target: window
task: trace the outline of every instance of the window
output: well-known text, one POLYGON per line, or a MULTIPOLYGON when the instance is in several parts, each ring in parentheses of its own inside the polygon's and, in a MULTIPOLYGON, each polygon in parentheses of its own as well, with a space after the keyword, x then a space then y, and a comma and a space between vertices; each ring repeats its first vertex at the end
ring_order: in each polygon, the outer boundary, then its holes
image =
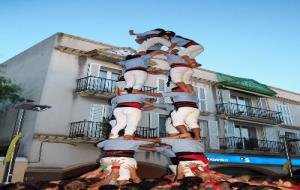
MULTIPOLYGON (((167 90, 167 80, 163 79, 164 78, 161 78, 157 79, 157 90, 159 93, 162 92, 166 92, 167 90)), ((158 98, 157 102, 160 103, 171 103, 171 101, 169 97, 161 97, 159 98, 158 98)))
POLYGON ((104 105, 93 104, 90 109, 90 119, 88 120, 96 122, 101 122, 103 118, 104 114, 104 105))
POLYGON ((92 76, 99 77, 100 73, 100 67, 102 67, 98 64, 94 63, 90 63, 88 66, 88 69, 87 76, 92 76))
POLYGON ((195 86, 194 88, 194 92, 195 90, 197 97, 198 95, 199 103, 199 107, 200 111, 203 111, 204 112, 208 110, 207 107, 207 103, 206 88, 203 86, 195 86))
POLYGON ((164 137, 165 135, 166 137, 166 127, 165 122, 166 124, 167 115, 159 114, 159 132, 160 136, 164 137))
POLYGON ((290 109, 288 105, 280 104, 275 104, 276 111, 281 112, 282 116, 283 123, 287 125, 293 125, 291 114, 290 109))

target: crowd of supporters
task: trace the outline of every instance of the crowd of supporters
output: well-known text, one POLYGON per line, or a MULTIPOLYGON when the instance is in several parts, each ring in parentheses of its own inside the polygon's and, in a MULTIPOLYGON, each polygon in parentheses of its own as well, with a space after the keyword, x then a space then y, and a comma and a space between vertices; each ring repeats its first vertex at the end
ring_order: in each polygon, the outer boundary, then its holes
POLYGON ((119 175, 119 163, 114 161, 113 168, 110 172, 100 165, 100 167, 92 171, 86 173, 77 178, 56 181, 40 182, 33 184, 29 184, 18 182, 4 185, 0 185, 0 190, 99 190, 167 190, 245 190, 272 190, 281 189, 285 190, 292 189, 296 190, 300 189, 299 178, 278 177, 256 176, 245 175, 233 176, 226 175, 212 170, 201 171, 194 165, 189 165, 195 176, 191 177, 184 177, 184 169, 179 167, 176 175, 171 172, 164 175, 159 178, 150 178, 140 179, 136 172, 135 168, 128 166, 130 171, 131 179, 127 184, 118 184, 117 179, 119 175))

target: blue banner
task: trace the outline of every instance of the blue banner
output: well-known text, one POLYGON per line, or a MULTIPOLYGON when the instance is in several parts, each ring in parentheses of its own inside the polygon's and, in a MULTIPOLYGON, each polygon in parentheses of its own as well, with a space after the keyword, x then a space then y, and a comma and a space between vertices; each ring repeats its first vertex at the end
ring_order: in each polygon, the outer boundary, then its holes
MULTIPOLYGON (((210 162, 228 163, 247 164, 269 165, 284 165, 287 161, 287 159, 285 158, 264 157, 249 156, 239 155, 229 155, 221 154, 207 153, 204 155, 206 155, 210 162)), ((295 166, 300 166, 300 159, 292 159, 292 165, 295 166)))

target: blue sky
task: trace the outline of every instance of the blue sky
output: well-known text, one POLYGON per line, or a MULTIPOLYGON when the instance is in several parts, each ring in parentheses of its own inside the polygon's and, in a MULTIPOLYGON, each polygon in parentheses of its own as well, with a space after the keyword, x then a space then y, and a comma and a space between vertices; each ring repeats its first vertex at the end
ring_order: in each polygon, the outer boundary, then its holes
POLYGON ((0 0, 0 64, 8 59, 51 35, 57 32, 63 32, 120 46, 128 46, 137 47, 132 37, 128 35, 128 29, 134 29, 139 32, 159 27, 175 31, 181 35, 191 38, 203 45, 206 50, 196 59, 202 64, 204 68, 241 77, 253 78, 265 84, 293 91, 300 93, 300 10, 300 0, 294 0, 163 0, 77 0, 0 0))

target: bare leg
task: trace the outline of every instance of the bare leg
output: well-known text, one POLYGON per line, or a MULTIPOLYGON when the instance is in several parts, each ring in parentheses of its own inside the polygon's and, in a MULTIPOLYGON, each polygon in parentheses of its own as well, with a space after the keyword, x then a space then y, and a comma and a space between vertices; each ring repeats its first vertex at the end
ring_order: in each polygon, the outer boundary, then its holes
POLYGON ((183 92, 188 92, 188 88, 187 90, 185 83, 181 82, 179 82, 175 84, 182 89, 183 90, 185 91, 183 92))
POLYGON ((189 93, 193 93, 194 92, 193 87, 191 84, 185 84, 186 88, 189 93))
POLYGON ((195 137, 194 139, 197 140, 201 140, 201 134, 200 136, 201 132, 201 129, 199 128, 192 128, 192 132, 194 133, 195 137))
POLYGON ((184 135, 189 136, 190 136, 190 135, 187 130, 186 126, 182 125, 178 125, 180 126, 176 126, 176 129, 181 133, 179 134, 184 134, 179 136, 184 137, 186 136, 184 135))

